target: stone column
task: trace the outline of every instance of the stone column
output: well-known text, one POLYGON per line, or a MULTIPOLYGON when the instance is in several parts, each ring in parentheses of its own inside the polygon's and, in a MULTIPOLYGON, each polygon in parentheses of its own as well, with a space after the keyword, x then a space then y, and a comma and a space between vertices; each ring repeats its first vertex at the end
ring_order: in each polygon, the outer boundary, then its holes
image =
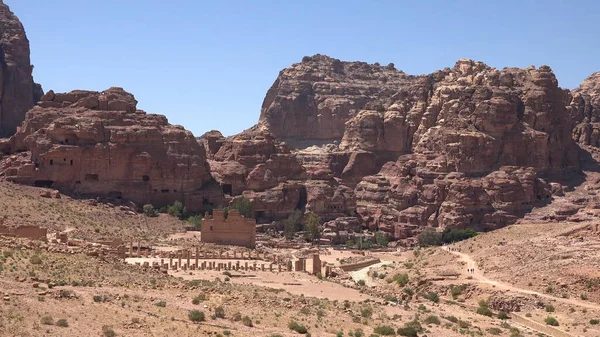
POLYGON ((264 273, 265 269, 265 264, 263 263, 261 263, 261 269, 264 273))
POLYGON ((129 256, 130 258, 133 257, 133 240, 131 237, 130 241, 129 250, 129 256))
POLYGON ((235 270, 239 270, 240 268, 240 261, 238 261, 240 260, 236 261, 235 268, 235 270))
POLYGON ((232 262, 230 261, 229 260, 227 267, 228 265, 228 270, 231 270, 232 266, 232 262))
POLYGON ((197 246, 195 249, 195 264, 197 268, 199 261, 199 249, 197 246))
POLYGON ((272 272, 273 270, 273 264, 271 263, 269 263, 269 271, 272 272))
POLYGON ((182 251, 180 251, 182 250, 178 251, 177 256, 178 254, 178 265, 181 266, 182 256, 182 251))
POLYGON ((282 268, 281 264, 276 265, 278 266, 278 272, 282 272, 282 268))
POLYGON ((248 269, 248 262, 245 262, 244 269, 245 270, 247 271, 248 269))
POLYGON ((235 250, 233 253, 233 258, 236 259, 237 259, 237 253, 235 250))
POLYGON ((188 268, 190 265, 190 257, 191 253, 189 249, 187 249, 186 251, 187 263, 188 268))
POLYGON ((253 270, 253 271, 257 271, 257 263, 255 262, 253 262, 253 268, 252 266, 253 270))
POLYGON ((170 255, 169 260, 169 267, 172 268, 173 268, 173 259, 172 255, 170 255))
POLYGON ((137 255, 139 257, 141 257, 141 240, 138 240, 137 255))
POLYGON ((287 261, 287 269, 288 271, 292 271, 293 269, 293 264, 291 260, 287 261))

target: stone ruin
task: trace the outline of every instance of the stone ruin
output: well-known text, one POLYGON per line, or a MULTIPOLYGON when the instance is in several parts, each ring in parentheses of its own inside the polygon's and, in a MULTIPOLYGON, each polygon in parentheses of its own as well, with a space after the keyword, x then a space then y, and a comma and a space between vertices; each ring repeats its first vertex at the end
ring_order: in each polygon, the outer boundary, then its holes
POLYGON ((254 248, 256 244, 256 220, 252 219, 247 219, 236 210, 230 210, 226 218, 223 210, 214 210, 212 217, 207 213, 201 224, 201 242, 230 245, 244 246, 250 248, 254 248))

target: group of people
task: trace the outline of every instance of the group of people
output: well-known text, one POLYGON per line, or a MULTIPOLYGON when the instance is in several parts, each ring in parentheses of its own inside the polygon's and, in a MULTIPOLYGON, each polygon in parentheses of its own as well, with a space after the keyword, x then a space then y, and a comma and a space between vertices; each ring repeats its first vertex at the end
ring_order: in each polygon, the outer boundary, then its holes
POLYGON ((468 273, 472 273, 473 274, 475 269, 473 268, 468 268, 467 271, 468 273))
POLYGON ((460 252, 460 248, 456 247, 457 248, 453 247, 450 247, 449 245, 448 250, 451 251, 455 251, 460 252))

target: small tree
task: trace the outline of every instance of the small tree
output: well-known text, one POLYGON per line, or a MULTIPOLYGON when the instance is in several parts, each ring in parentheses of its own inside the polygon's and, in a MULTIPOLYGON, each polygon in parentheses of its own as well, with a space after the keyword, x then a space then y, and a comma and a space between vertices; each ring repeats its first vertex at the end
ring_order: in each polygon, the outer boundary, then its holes
POLYGON ((378 245, 385 247, 388 245, 388 240, 386 234, 381 231, 377 231, 375 234, 375 238, 378 245))
POLYGON ((426 228, 425 230, 418 235, 417 239, 420 246, 424 247, 440 245, 442 242, 442 234, 436 231, 432 228, 426 228))
POLYGON ((143 206, 143 212, 145 216, 150 217, 157 217, 158 215, 153 205, 151 204, 147 204, 143 206))
POLYGON ((171 215, 175 216, 182 220, 185 218, 187 211, 183 204, 179 201, 177 201, 172 205, 167 207, 167 212, 171 215))
POLYGON ((201 322, 205 320, 205 316, 204 312, 197 310, 193 310, 189 312, 188 316, 191 322, 201 322))
POLYGON ((307 216, 304 224, 304 228, 306 232, 307 237, 310 241, 314 241, 320 238, 320 217, 316 214, 312 212, 310 212, 307 216))
POLYGON ((226 207, 225 210, 227 214, 229 211, 234 209, 239 211, 240 214, 247 218, 253 218, 253 212, 252 201, 249 199, 244 197, 240 197, 235 199, 234 199, 230 205, 230 206, 226 207))
POLYGON ((192 216, 188 217, 187 221, 199 230, 201 227, 201 223, 203 219, 203 217, 199 215, 194 215, 196 216, 192 216))
POLYGON ((283 221, 284 227, 284 236, 288 239, 293 238, 296 233, 301 229, 302 225, 302 219, 303 213, 299 210, 295 210, 290 213, 287 219, 283 221))

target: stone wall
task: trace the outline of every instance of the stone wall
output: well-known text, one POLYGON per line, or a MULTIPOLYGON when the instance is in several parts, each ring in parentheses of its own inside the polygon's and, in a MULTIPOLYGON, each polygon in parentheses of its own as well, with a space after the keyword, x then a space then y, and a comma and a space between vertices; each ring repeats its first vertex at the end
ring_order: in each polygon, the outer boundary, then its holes
POLYGON ((0 235, 8 236, 12 236, 21 238, 25 238, 33 240, 39 240, 46 241, 47 235, 47 229, 36 226, 22 226, 12 227, 0 225, 0 235))
POLYGON ((203 242, 227 245, 245 246, 251 248, 255 248, 256 234, 256 221, 253 219, 247 219, 236 210, 232 210, 228 212, 228 216, 226 219, 222 210, 213 210, 213 217, 207 214, 201 224, 201 241, 203 242))

